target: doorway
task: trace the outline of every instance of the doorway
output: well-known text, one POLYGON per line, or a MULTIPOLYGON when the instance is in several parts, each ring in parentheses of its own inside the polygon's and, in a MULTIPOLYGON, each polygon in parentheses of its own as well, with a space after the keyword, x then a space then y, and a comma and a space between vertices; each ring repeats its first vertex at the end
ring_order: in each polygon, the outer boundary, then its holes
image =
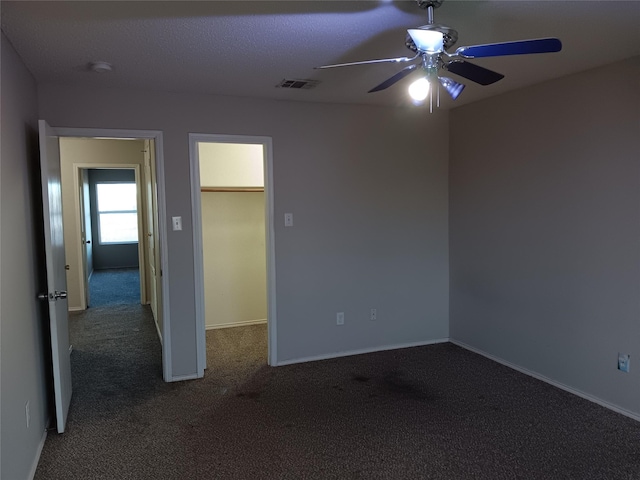
MULTIPOLYGON (((75 246, 67 256, 68 272, 73 269, 77 277, 77 300, 75 306, 79 311, 92 304, 89 289, 89 277, 94 267, 93 246, 101 241, 98 229, 91 226, 90 212, 91 200, 89 192, 89 178, 91 171, 110 171, 126 169, 133 173, 136 201, 135 224, 137 228, 136 254, 139 259, 139 304, 150 304, 157 333, 162 346, 163 377, 165 381, 174 381, 171 370, 170 337, 168 299, 163 293, 168 291, 167 261, 161 247, 166 244, 164 177, 162 133, 157 131, 143 131, 73 128, 56 128, 55 132, 62 144, 67 141, 84 142, 88 149, 84 155, 75 158, 68 173, 67 183, 74 186, 64 192, 71 197, 66 203, 73 205, 71 210, 74 223, 70 231, 75 246), (126 157, 105 149, 95 148, 101 142, 119 145, 137 156, 135 162, 127 163, 126 157)), ((133 212, 118 211, 110 213, 128 214, 133 212)), ((61 148, 60 155, 64 157, 65 149, 61 148)))
POLYGON ((65 233, 65 251, 67 262, 67 279, 69 311, 83 310, 91 305, 89 281, 94 270, 103 270, 121 267, 139 267, 139 295, 141 304, 150 303, 146 286, 152 282, 147 269, 145 227, 145 213, 148 209, 155 216, 153 206, 142 193, 148 184, 144 153, 149 149, 148 140, 134 139, 61 137, 60 142, 60 155, 63 197, 63 217, 65 233))
POLYGON ((86 293, 86 307, 129 304, 149 304, 145 287, 145 267, 147 263, 145 256, 143 222, 147 205, 141 204, 140 168, 120 168, 116 165, 112 168, 102 168, 80 169, 81 178, 87 177, 89 196, 84 192, 79 196, 81 216, 89 217, 89 221, 84 221, 86 242, 82 247, 84 264, 80 269, 82 280, 86 278, 85 287, 79 293, 86 293))
POLYGON ((275 274, 274 267, 271 139, 267 137, 255 137, 190 134, 191 181, 194 234, 194 251, 198 353, 198 373, 203 376, 206 365, 206 330, 267 323, 267 363, 275 365, 276 328, 275 317, 275 274))

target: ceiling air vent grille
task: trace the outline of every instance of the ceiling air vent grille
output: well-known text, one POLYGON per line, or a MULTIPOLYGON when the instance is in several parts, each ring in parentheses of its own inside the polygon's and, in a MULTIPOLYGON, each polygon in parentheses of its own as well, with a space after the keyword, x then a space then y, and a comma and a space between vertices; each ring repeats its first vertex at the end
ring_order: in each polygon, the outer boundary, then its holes
POLYGON ((279 88, 298 89, 310 89, 316 87, 320 82, 316 80, 302 79, 284 79, 275 87, 279 88))

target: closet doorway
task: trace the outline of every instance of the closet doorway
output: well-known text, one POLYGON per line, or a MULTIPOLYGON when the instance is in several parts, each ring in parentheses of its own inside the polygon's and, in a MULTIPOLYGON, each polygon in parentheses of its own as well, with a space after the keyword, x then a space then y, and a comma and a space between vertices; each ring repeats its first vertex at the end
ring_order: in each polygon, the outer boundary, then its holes
POLYGON ((196 314, 198 321, 198 357, 199 373, 203 374, 206 367, 206 330, 267 324, 268 364, 274 364, 275 347, 274 285, 272 229, 271 152, 271 139, 263 137, 225 136, 190 134, 195 269, 196 273, 196 314))

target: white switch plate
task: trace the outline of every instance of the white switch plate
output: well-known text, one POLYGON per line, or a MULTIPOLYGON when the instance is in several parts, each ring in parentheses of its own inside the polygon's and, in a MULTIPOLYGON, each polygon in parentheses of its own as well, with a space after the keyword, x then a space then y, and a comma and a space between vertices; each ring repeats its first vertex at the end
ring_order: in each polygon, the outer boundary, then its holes
POLYGON ((339 325, 344 325, 344 312, 338 312, 336 318, 336 324, 339 325))
POLYGON ((172 222, 173 230, 176 231, 181 231, 182 229, 182 220, 181 216, 175 216, 173 217, 172 218, 172 222))
POLYGON ((630 356, 629 354, 625 354, 619 353, 618 356, 618 369, 622 371, 627 373, 629 372, 630 364, 630 356))
POLYGON ((284 215, 285 223, 285 227, 289 227, 293 226, 293 214, 291 213, 285 213, 284 215))

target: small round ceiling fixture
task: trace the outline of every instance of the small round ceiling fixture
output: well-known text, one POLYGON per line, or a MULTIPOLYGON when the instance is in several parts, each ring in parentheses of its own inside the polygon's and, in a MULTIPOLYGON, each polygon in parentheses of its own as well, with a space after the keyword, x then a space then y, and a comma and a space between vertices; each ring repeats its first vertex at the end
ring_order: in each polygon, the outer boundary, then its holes
POLYGON ((111 72, 112 70, 112 66, 110 63, 102 61, 97 61, 89 64, 89 66, 90 70, 96 73, 104 73, 111 72))

